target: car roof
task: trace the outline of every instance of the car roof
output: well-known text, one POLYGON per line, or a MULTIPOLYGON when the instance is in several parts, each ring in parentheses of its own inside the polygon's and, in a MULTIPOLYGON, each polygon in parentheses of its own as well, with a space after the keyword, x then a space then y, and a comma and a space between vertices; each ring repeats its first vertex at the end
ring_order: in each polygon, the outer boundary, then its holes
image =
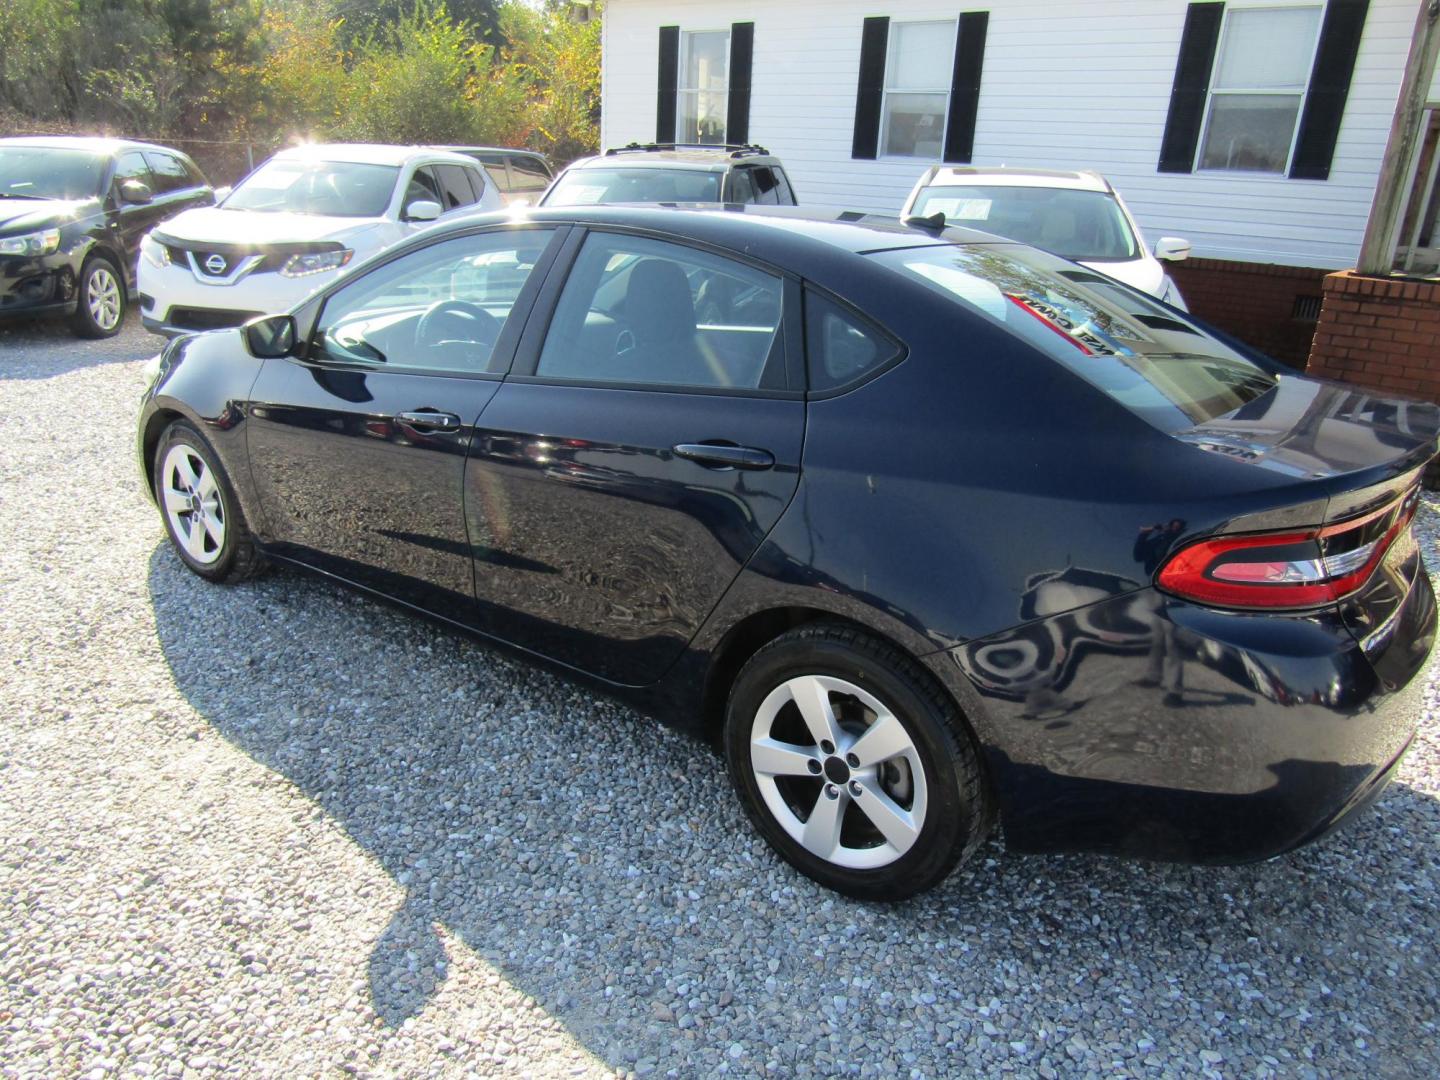
POLYGON ((311 160, 399 166, 407 165, 418 158, 474 166, 474 160, 454 152, 434 147, 349 143, 313 143, 287 148, 277 152, 272 160, 311 160))
POLYGON ((36 136, 6 137, 0 140, 0 145, 6 146, 80 150, 107 155, 129 150, 151 150, 175 154, 185 154, 175 148, 146 142, 99 136, 44 135, 36 136))
POLYGON ((791 260, 821 257, 826 250, 859 254, 900 248, 971 243, 1013 246, 1015 242, 978 231, 953 226, 940 230, 927 226, 906 224, 896 217, 848 211, 827 211, 809 207, 763 206, 754 204, 664 203, 660 204, 604 204, 530 208, 506 213, 504 220, 622 226, 706 242, 746 252, 779 266, 803 270, 791 260))
POLYGON ((580 159, 570 164, 569 169, 598 167, 611 168, 619 167, 670 168, 692 171, 724 172, 737 163, 778 165, 779 161, 763 147, 748 145, 710 146, 662 143, 658 144, 632 144, 606 150, 603 154, 580 159))
POLYGON ((479 152, 516 155, 537 159, 548 162, 544 154, 538 151, 520 148, 498 146, 460 145, 437 145, 429 148, 465 154, 472 152, 479 152))
POLYGON ((1093 171, 1006 167, 954 166, 936 167, 934 175, 927 181, 927 185, 986 185, 1081 190, 1109 193, 1113 190, 1106 179, 1093 171))

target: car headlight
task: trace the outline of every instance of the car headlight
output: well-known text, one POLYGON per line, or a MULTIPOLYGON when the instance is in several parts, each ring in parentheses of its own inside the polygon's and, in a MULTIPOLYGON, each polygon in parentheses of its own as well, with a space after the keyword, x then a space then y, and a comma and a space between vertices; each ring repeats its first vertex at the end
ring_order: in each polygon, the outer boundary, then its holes
POLYGON ((298 254, 291 255, 281 266, 279 272, 282 276, 296 278, 333 270, 337 270, 347 265, 353 256, 353 250, 346 249, 332 251, 298 254))
POLYGON ((162 269, 171 264, 169 248, 155 240, 148 234, 141 239, 140 251, 145 260, 158 269, 162 269))
POLYGON ((60 229, 50 228, 23 235, 0 238, 0 255, 44 256, 57 250, 60 240, 60 229))

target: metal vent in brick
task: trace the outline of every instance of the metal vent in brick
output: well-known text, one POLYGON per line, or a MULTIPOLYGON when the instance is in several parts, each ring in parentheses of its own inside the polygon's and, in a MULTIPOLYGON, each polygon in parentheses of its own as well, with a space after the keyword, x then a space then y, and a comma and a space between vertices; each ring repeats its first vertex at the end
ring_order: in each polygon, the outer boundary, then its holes
POLYGON ((1292 307, 1292 319, 1309 322, 1317 322, 1320 315, 1322 303, 1322 297, 1318 295, 1302 295, 1295 296, 1292 307))

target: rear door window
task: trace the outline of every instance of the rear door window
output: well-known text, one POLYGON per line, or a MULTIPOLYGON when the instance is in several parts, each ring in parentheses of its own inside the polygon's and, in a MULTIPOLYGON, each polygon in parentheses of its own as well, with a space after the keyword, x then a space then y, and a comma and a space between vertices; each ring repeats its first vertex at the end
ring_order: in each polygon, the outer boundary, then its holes
POLYGON ((777 201, 779 205, 796 205, 797 201, 783 169, 775 168, 774 173, 777 184, 777 201))
POLYGON ((551 174, 541 161, 524 155, 515 155, 508 158, 512 177, 512 190, 519 193, 530 193, 542 191, 550 185, 551 174))
POLYGON ((756 190, 756 202, 762 205, 778 205, 778 186, 774 170, 764 166, 757 166, 751 170, 756 190))
POLYGON ((755 267, 700 250, 653 239, 598 232, 588 236, 562 291, 539 360, 536 375, 572 381, 650 386, 767 389, 784 387, 784 350, 781 332, 782 279, 755 267))
POLYGON ((738 169, 732 172, 730 190, 727 201, 732 203, 749 204, 756 202, 757 194, 751 169, 738 169))

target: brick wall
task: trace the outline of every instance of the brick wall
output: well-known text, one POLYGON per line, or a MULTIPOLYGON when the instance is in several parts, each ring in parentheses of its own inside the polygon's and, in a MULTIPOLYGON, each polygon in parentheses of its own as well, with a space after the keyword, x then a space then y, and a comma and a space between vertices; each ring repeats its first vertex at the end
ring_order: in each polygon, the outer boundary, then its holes
POLYGON ((1440 402, 1440 284, 1364 277, 1345 270, 1325 277, 1323 309, 1306 369, 1309 374, 1348 381, 1373 390, 1440 402))
POLYGON ((1183 293, 1190 310, 1197 316, 1264 353, 1297 368, 1303 368, 1309 356, 1326 270, 1193 258, 1166 266, 1183 293))

